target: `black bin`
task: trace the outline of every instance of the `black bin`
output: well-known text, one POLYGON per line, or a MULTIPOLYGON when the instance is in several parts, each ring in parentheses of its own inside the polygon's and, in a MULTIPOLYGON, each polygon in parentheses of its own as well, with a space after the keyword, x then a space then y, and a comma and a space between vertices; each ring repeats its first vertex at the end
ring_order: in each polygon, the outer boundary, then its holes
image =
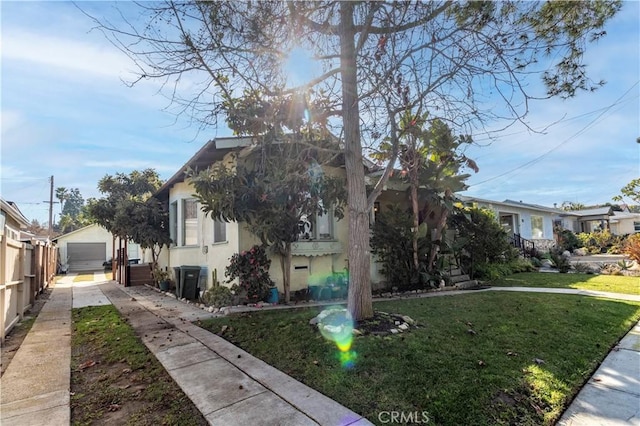
POLYGON ((192 300, 197 299, 198 295, 198 286, 201 268, 200 266, 180 266, 180 271, 177 288, 177 296, 180 298, 184 298, 192 300))

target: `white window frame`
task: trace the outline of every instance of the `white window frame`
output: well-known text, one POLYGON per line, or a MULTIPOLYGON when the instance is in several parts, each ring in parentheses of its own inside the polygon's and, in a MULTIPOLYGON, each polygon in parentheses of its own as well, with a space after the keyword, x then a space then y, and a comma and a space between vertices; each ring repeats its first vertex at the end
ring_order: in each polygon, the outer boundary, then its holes
MULTIPOLYGON (((333 210, 328 208, 327 212, 322 215, 316 214, 308 222, 311 228, 308 232, 302 232, 302 227, 298 237, 298 241, 335 241, 335 231, 333 210), (319 221, 325 221, 329 228, 328 236, 321 237, 318 233, 318 225, 319 221)), ((307 215, 302 215, 300 222, 301 222, 300 227, 305 226, 302 223, 307 215)))
POLYGON ((216 219, 213 219, 213 244, 220 244, 228 242, 227 237, 227 222, 216 219))
POLYGON ((170 231, 171 246, 178 246, 178 201, 173 201, 170 205, 169 211, 170 231))
POLYGON ((182 218, 181 223, 182 235, 181 240, 182 246, 189 247, 198 246, 198 204, 196 199, 191 198, 182 200, 182 218), (187 217, 187 213, 188 205, 193 203, 195 217, 187 217))
POLYGON ((531 229, 531 238, 534 239, 543 239, 544 237, 544 218, 543 216, 535 215, 531 215, 530 219, 531 229), (537 222, 538 218, 540 222, 539 232, 540 230, 540 235, 538 236, 534 234, 534 230, 539 229, 534 226, 534 218, 537 222))

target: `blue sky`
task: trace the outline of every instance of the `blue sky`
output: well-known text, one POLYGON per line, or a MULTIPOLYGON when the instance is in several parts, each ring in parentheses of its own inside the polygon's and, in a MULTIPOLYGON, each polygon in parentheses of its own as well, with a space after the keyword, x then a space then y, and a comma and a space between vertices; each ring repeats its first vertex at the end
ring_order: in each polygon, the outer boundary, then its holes
MULTIPOLYGON (((185 117, 177 118, 164 110, 170 102, 159 93, 157 83, 148 82, 129 88, 121 81, 131 78, 132 65, 127 57, 113 47, 70 2, 12 2, 4 1, 0 3, 1 23, 1 188, 2 198, 16 202, 28 218, 47 222, 50 175, 54 175, 55 186, 78 187, 85 198, 98 197, 97 182, 104 175, 152 167, 166 180, 210 138, 230 135, 230 130, 210 128, 202 132, 185 117)), ((609 202, 627 182, 640 176, 640 144, 635 142, 640 133, 639 85, 640 73, 640 2, 626 2, 621 12, 606 28, 608 35, 589 49, 586 60, 593 80, 605 79, 609 84, 598 91, 566 101, 556 99, 533 103, 527 120, 532 128, 541 130, 556 122, 542 134, 531 133, 522 126, 511 127, 492 142, 479 136, 474 139, 481 145, 468 150, 467 154, 479 164, 480 172, 469 180, 471 188, 464 194, 497 200, 512 199, 551 206, 567 200, 589 204, 609 202)), ((115 16, 112 3, 93 2, 82 4, 93 12, 115 16)), ((60 213, 59 205, 54 205, 54 213, 60 213)))

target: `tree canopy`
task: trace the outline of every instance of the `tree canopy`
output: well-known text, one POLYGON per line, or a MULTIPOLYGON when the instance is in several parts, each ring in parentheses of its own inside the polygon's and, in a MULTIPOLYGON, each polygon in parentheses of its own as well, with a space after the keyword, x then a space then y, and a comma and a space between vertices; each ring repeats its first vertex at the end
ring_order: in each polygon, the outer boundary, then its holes
POLYGON ((325 174, 322 167, 324 155, 319 150, 321 141, 315 141, 317 148, 309 146, 310 140, 303 144, 289 137, 245 148, 241 153, 235 152, 232 166, 220 161, 204 171, 189 171, 190 181, 196 189, 196 196, 204 212, 213 218, 225 221, 241 222, 267 246, 271 246, 281 259, 285 302, 289 302, 291 251, 291 244, 299 239, 301 217, 330 214, 340 220, 344 215, 343 209, 346 196, 343 178, 325 174))
POLYGON ((587 45, 605 35, 604 24, 621 8, 622 1, 595 0, 578 2, 523 2, 507 1, 353 2, 341 1, 285 2, 248 1, 242 2, 166 2, 138 4, 145 19, 132 19, 117 27, 96 17, 96 22, 113 43, 134 59, 139 68, 138 79, 159 79, 168 91, 178 111, 199 119, 203 125, 217 124, 220 116, 235 122, 268 122, 284 100, 294 101, 293 122, 301 120, 330 128, 342 138, 348 187, 350 288, 348 306, 355 319, 373 316, 369 275, 369 212, 393 168, 401 133, 398 122, 407 110, 441 119, 459 134, 471 134, 496 121, 506 126, 526 116, 532 100, 555 96, 568 97, 597 88, 605 82, 590 80, 582 59, 587 45), (391 141, 393 154, 384 173, 368 193, 362 156, 376 151, 383 138, 391 141), (299 86, 288 81, 283 66, 293 48, 307 49, 318 64, 307 70, 308 80, 299 86), (536 92, 532 77, 541 77, 545 90, 536 92))
POLYGON ((153 266, 155 267, 159 253, 163 246, 170 244, 168 221, 168 211, 160 201, 152 197, 153 193, 161 187, 162 183, 156 171, 152 169, 146 169, 141 172, 136 170, 128 174, 120 173, 113 175, 106 175, 98 182, 98 189, 105 197, 95 200, 91 200, 89 204, 89 211, 93 221, 104 227, 115 236, 125 239, 130 239, 141 246, 152 250, 153 266))

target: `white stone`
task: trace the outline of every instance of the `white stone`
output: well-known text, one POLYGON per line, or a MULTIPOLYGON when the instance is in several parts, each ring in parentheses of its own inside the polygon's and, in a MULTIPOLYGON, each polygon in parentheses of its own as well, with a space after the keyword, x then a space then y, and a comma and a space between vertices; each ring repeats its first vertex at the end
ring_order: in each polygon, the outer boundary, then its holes
POLYGON ((394 329, 390 329, 390 332, 393 334, 398 334, 400 331, 398 329, 392 328, 394 329))
POLYGON ((407 330, 409 329, 409 325, 407 323, 404 323, 400 324, 398 328, 402 330, 407 330))

